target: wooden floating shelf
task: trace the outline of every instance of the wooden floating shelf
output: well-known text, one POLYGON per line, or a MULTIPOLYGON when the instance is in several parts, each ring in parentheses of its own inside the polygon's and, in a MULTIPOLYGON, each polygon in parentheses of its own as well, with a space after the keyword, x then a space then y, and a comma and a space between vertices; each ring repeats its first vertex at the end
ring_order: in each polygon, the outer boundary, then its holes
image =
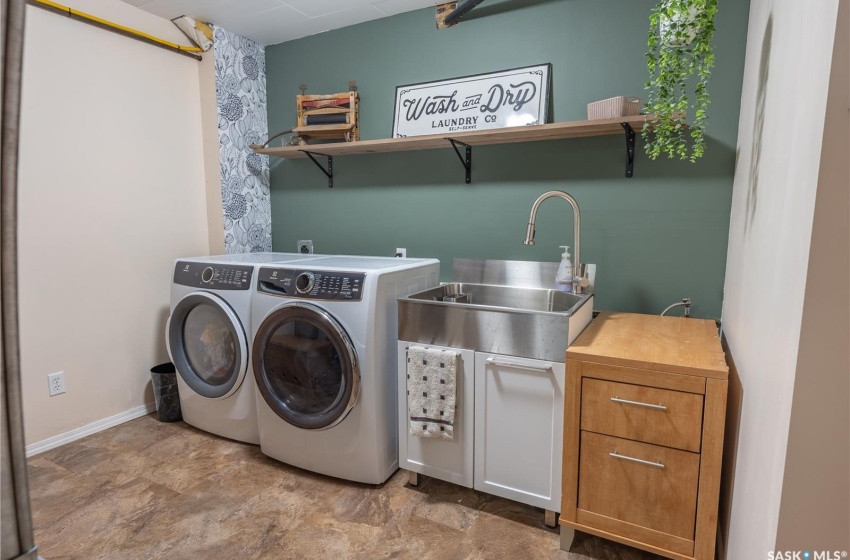
POLYGON ((311 158, 329 178, 329 186, 332 186, 332 157, 365 154, 400 152, 421 150, 454 148, 467 172, 467 183, 471 182, 471 147, 477 146, 541 141, 622 134, 626 134, 627 163, 626 176, 632 177, 635 134, 642 129, 645 122, 652 124, 654 119, 651 114, 609 119, 575 121, 487 130, 412 137, 278 147, 254 148, 255 153, 287 159, 311 158), (321 165, 314 156, 328 157, 328 170, 321 165), (466 158, 458 149, 458 144, 466 149, 466 158))
POLYGON ((322 155, 341 156, 374 153, 383 153, 446 148, 451 148, 451 144, 445 141, 449 138, 472 146, 539 141, 583 137, 623 134, 623 123, 627 123, 638 132, 642 128, 644 123, 650 116, 641 115, 637 116, 587 121, 574 121, 528 126, 424 136, 319 144, 300 146, 271 147, 253 150, 257 153, 287 159, 306 158, 305 150, 322 155))

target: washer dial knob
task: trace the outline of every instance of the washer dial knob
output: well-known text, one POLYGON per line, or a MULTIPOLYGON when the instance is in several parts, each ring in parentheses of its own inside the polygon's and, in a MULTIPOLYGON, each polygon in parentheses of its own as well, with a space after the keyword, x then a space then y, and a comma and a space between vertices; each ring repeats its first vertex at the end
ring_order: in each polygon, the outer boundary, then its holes
POLYGON ((207 267, 202 271, 201 278, 202 282, 207 283, 211 282, 214 277, 214 269, 211 267, 207 267))
POLYGON ((315 278, 313 273, 309 272, 305 272, 298 275, 295 281, 296 291, 300 294, 307 294, 313 290, 315 278))

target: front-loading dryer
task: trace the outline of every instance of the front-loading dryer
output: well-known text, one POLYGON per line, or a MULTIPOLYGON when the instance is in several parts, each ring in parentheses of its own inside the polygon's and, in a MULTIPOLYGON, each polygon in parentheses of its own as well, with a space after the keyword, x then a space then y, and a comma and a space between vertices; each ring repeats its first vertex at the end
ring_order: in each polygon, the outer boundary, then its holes
POLYGON ((177 372, 178 391, 183 418, 189 424, 206 431, 235 440, 255 444, 259 443, 253 378, 250 361, 251 304, 256 268, 261 264, 312 260, 316 256, 285 253, 250 253, 178 259, 175 263, 171 292, 171 311, 166 328, 166 340, 169 354, 177 372))
POLYGON ((395 356, 397 332, 397 298, 438 284, 439 261, 432 259, 404 259, 369 257, 328 257, 302 263, 278 264, 259 267, 256 292, 252 306, 253 340, 252 359, 255 377, 261 452, 278 460, 311 471, 358 482, 377 484, 384 482, 398 467, 398 436, 395 356))

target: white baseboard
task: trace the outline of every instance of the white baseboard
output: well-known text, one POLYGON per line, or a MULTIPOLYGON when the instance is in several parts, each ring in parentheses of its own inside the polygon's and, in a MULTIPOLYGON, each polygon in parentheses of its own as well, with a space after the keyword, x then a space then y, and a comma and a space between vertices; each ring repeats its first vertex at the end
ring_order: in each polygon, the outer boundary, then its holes
POLYGON ((26 447, 26 456, 29 457, 47 451, 90 435, 146 415, 156 410, 155 403, 149 403, 88 424, 67 432, 46 439, 32 444, 26 447))

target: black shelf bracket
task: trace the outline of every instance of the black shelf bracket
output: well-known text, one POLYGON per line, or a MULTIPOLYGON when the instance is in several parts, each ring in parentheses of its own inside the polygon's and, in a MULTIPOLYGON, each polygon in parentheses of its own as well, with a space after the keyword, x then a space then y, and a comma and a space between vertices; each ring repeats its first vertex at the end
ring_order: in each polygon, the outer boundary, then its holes
POLYGON ((626 146, 626 152, 627 160, 625 176, 627 178, 633 177, 633 173, 635 150, 635 132, 629 123, 620 123, 625 132, 626 146))
POLYGON ((445 138, 451 143, 465 170, 465 180, 466 184, 471 184, 472 155, 472 146, 469 145, 451 138, 445 138), (463 146, 465 149, 465 157, 459 152, 457 145, 463 146))
POLYGON ((308 156, 315 164, 328 178, 328 187, 333 189, 333 161, 332 156, 306 150, 298 150, 300 151, 308 156), (327 158, 327 170, 313 155, 322 156, 327 158))

